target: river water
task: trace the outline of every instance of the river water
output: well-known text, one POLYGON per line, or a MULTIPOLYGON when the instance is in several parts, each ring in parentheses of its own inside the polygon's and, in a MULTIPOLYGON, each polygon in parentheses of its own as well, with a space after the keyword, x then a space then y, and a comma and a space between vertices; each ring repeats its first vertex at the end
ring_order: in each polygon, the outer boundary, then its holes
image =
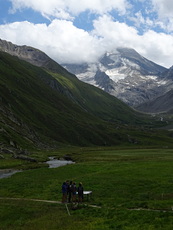
POLYGON ((0 169, 0 179, 5 178, 7 178, 18 172, 22 172, 22 170, 18 170, 8 169, 0 169))
MULTIPOLYGON (((58 160, 53 157, 49 157, 49 161, 45 162, 49 165, 49 168, 56 168, 62 166, 64 166, 68 164, 73 164, 76 162, 64 160, 58 160)), ((22 172, 22 170, 5 169, 0 169, 0 179, 5 178, 7 178, 18 172, 22 172)))
POLYGON ((62 166, 64 166, 70 164, 74 164, 75 162, 68 160, 69 161, 65 160, 58 160, 53 157, 49 157, 49 161, 45 162, 49 165, 49 168, 56 168, 62 166))

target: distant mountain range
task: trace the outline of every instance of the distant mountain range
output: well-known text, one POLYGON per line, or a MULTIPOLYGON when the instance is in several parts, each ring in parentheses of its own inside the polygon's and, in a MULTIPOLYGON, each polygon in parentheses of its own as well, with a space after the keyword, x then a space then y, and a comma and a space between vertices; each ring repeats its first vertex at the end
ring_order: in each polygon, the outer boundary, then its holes
POLYGON ((73 73, 81 80, 88 83, 96 86, 104 90, 110 94, 115 96, 123 101, 127 104, 131 106, 142 110, 142 104, 149 101, 157 98, 163 95, 173 88, 173 83, 171 75, 169 75, 173 72, 169 70, 148 60, 137 53, 134 49, 124 48, 116 48, 118 49, 111 53, 107 53, 96 63, 86 63, 81 65, 65 64, 62 65, 69 71, 73 73), (141 107, 137 106, 141 105, 141 107))

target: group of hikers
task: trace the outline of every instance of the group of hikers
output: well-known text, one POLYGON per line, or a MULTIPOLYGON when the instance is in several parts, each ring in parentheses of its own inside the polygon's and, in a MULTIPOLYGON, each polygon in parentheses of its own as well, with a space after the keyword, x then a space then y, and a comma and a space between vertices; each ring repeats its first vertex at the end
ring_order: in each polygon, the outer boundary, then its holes
POLYGON ((76 203, 78 201, 80 203, 82 203, 83 199, 83 190, 84 192, 83 187, 81 181, 77 187, 76 184, 76 183, 72 181, 68 181, 68 180, 65 182, 63 182, 62 187, 62 203, 67 203, 65 202, 72 203, 70 202, 76 203))

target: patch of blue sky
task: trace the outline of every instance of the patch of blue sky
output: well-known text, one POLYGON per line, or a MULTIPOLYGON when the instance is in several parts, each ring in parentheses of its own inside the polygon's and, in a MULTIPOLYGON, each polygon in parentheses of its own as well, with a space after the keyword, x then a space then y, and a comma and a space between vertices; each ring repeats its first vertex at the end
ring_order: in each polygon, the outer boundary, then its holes
POLYGON ((9 9, 11 6, 11 5, 8 1, 4 0, 0 0, 0 24, 5 24, 7 20, 8 23, 8 15, 7 17, 9 9))
POLYGON ((75 18, 73 22, 75 24, 73 25, 80 29, 82 29, 86 31, 90 31, 93 30, 94 26, 93 28, 93 21, 98 18, 99 15, 96 14, 91 12, 92 11, 87 10, 81 13, 77 16, 75 18))
POLYGON ((113 21, 117 21, 121 23, 127 23, 127 14, 126 16, 124 15, 119 14, 117 11, 113 10, 110 12, 109 11, 109 15, 112 17, 113 21))
POLYGON ((21 11, 19 10, 15 12, 11 12, 10 10, 12 7, 11 3, 8 1, 4 0, 0 0, 0 24, 6 24, 15 22, 28 21, 35 24, 40 23, 44 23, 49 24, 50 22, 50 20, 44 17, 38 12, 31 10, 33 9, 26 8, 21 11))
MULTIPOLYGON (((86 31, 92 31, 94 29, 93 24, 94 20, 96 20, 102 15, 98 14, 97 14, 88 10, 86 11, 81 13, 76 17, 75 18, 73 22, 76 27, 82 29, 86 31)), ((113 10, 107 14, 110 15, 112 17, 113 21, 117 21, 121 23, 127 23, 127 17, 123 15, 123 16, 119 14, 116 10, 113 10)))
POLYGON ((44 23, 49 24, 50 22, 51 21, 47 18, 43 16, 38 12, 35 11, 31 9, 26 9, 22 10, 22 11, 18 13, 17 20, 20 21, 28 21, 35 24, 44 23))
POLYGON ((138 34, 142 35, 143 34, 147 31, 150 30, 154 30, 154 31, 159 33, 162 32, 167 32, 159 25, 158 20, 158 16, 157 12, 153 10, 153 5, 152 7, 151 1, 145 1, 131 0, 131 2, 132 6, 124 17, 124 22, 129 26, 131 26, 137 29, 138 33, 138 34))

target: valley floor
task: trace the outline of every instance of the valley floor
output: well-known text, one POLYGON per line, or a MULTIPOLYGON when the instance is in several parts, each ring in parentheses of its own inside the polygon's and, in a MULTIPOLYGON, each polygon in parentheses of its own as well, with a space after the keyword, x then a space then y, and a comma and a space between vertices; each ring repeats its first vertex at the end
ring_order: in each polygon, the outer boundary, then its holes
POLYGON ((172 177, 173 173, 173 149, 128 149, 106 148, 98 147, 96 148, 83 148, 63 149, 56 151, 39 154, 33 153, 35 156, 38 154, 41 159, 51 156, 59 157, 67 154, 77 163, 57 168, 50 169, 43 164, 42 167, 36 167, 31 170, 25 170, 8 178, 1 179, 0 194, 0 216, 1 230, 9 230, 13 229, 20 230, 31 230, 63 229, 69 230, 78 227, 85 229, 101 229, 144 230, 153 229, 172 230, 173 222, 173 181, 172 177), (71 204, 67 204, 70 215, 68 214, 66 206, 60 202, 62 197, 61 190, 62 182, 68 179, 77 183, 82 182, 85 190, 93 190, 93 195, 89 201, 86 200, 75 209, 71 208, 71 204))

